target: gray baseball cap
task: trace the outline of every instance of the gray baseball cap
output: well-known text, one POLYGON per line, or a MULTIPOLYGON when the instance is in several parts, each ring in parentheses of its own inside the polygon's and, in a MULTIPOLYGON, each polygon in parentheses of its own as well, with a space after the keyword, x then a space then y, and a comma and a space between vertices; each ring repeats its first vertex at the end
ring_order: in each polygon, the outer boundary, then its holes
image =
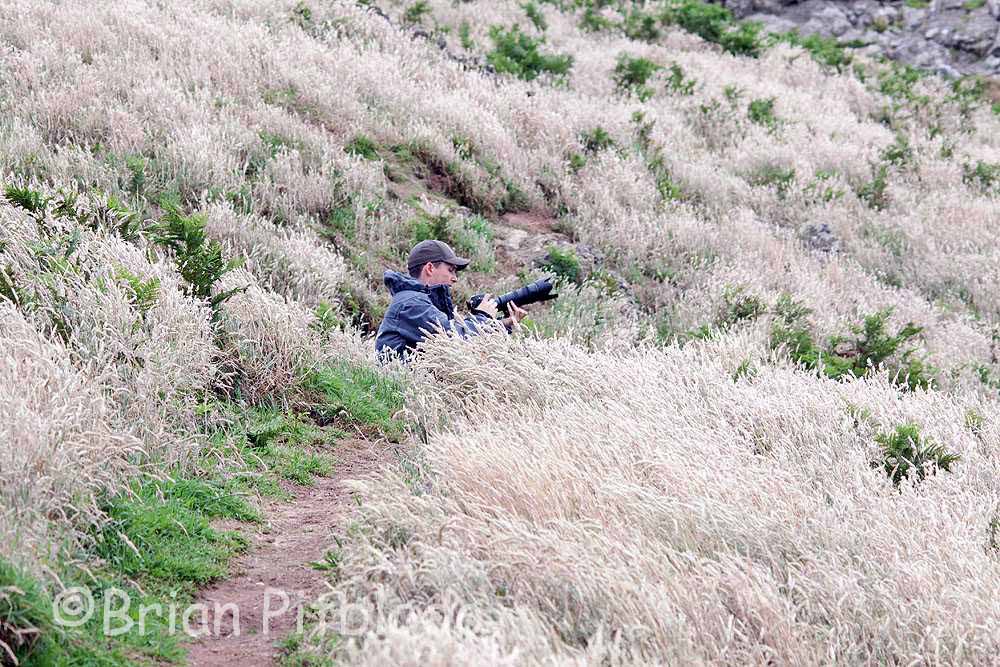
POLYGON ((418 243, 410 252, 406 269, 411 270, 428 262, 445 262, 455 266, 459 270, 463 269, 470 263, 469 259, 458 257, 447 243, 437 240, 426 240, 418 243))

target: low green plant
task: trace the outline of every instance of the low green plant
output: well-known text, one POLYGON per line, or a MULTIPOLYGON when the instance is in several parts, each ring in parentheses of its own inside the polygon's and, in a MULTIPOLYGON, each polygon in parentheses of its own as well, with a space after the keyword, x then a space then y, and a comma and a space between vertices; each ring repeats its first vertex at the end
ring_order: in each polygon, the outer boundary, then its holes
POLYGON ((417 0, 407 7, 403 14, 403 22, 407 24, 416 24, 422 22, 423 18, 430 13, 431 9, 427 0, 417 0))
POLYGON ((126 286, 131 304, 138 312, 143 320, 148 312, 155 306, 159 296, 160 286, 160 278, 154 277, 144 280, 123 268, 119 268, 114 277, 126 286))
POLYGON ((487 54, 487 61, 497 72, 509 74, 524 80, 531 81, 543 74, 549 74, 558 78, 566 76, 574 63, 571 55, 547 54, 542 53, 539 47, 545 42, 544 38, 534 38, 525 33, 516 25, 508 29, 501 26, 491 26, 489 34, 494 44, 494 49, 487 54))
POLYGON ((404 424, 394 416, 403 406, 403 388, 399 381, 366 366, 343 362, 316 369, 310 373, 305 382, 305 388, 315 395, 311 410, 315 418, 321 422, 345 419, 355 423, 375 428, 390 438, 397 439, 403 434, 404 424))
POLYGON ((661 65, 642 57, 635 58, 623 53, 619 55, 613 74, 613 79, 619 92, 626 94, 633 94, 641 100, 645 101, 654 95, 654 90, 646 85, 656 72, 663 69, 661 65))
POLYGON ((917 357, 917 350, 908 344, 921 333, 922 328, 908 322, 894 334, 887 331, 886 326, 893 309, 887 308, 865 317, 862 324, 850 326, 851 334, 831 336, 824 345, 817 344, 803 320, 812 311, 783 294, 775 305, 776 318, 771 331, 771 348, 786 350, 794 362, 808 369, 816 370, 833 379, 864 377, 880 368, 885 368, 896 385, 909 390, 930 388, 936 385, 936 370, 917 357))
POLYGON ((773 187, 780 198, 784 198, 795 180, 796 175, 794 167, 782 167, 778 165, 771 164, 767 164, 760 167, 749 176, 748 181, 751 185, 762 187, 773 187))
POLYGON ((142 583, 146 589, 168 594, 180 590, 190 595, 198 587, 224 575, 227 561, 247 546, 246 539, 235 533, 220 533, 211 527, 210 518, 230 518, 242 521, 258 521, 260 515, 242 499, 221 485, 199 480, 182 479, 152 480, 133 483, 129 493, 108 499, 103 506, 110 522, 101 528, 96 540, 98 556, 117 571, 142 583))
POLYGON ((967 11, 974 11, 980 9, 986 5, 987 0, 966 0, 963 4, 963 8, 967 11))
POLYGON ((772 34, 769 39, 773 42, 782 42, 800 47, 807 51, 815 61, 828 68, 841 72, 845 71, 853 61, 853 57, 843 45, 835 39, 816 34, 802 36, 795 30, 780 34, 772 34))
POLYGON ((662 23, 678 25, 688 31, 698 35, 707 41, 719 44, 724 50, 732 54, 754 57, 758 56, 762 48, 761 24, 755 22, 745 21, 736 21, 731 12, 723 6, 695 0, 673 0, 667 3, 660 15, 662 23))
POLYGON ((759 371, 754 365, 751 359, 747 358, 742 361, 734 372, 732 378, 733 382, 739 382, 742 378, 748 381, 752 381, 757 375, 759 371))
POLYGON ((725 330, 744 322, 752 321, 767 312, 768 308, 766 303, 756 295, 747 293, 746 288, 742 286, 727 286, 723 291, 723 298, 721 307, 714 323, 716 327, 725 330))
POLYGON ((909 144, 909 140, 902 134, 897 134, 893 143, 885 148, 881 153, 880 156, 883 161, 894 166, 901 167, 911 163, 913 159, 913 151, 909 144))
POLYGON ((628 38, 648 42, 655 42, 660 36, 661 32, 657 24, 657 17, 652 14, 648 13, 637 7, 633 7, 625 16, 622 25, 622 29, 628 38))
POLYGON ((379 158, 378 153, 378 146, 372 139, 362 134, 357 134, 345 145, 344 150, 347 154, 358 156, 368 160, 376 160, 379 158))
POLYGON ((918 483, 939 470, 951 471, 952 466, 961 460, 960 455, 949 453, 943 445, 935 443, 929 438, 922 435, 919 426, 913 423, 897 425, 892 432, 881 432, 874 437, 881 449, 881 459, 873 462, 873 467, 881 467, 896 487, 911 475, 918 483))
POLYGON ((161 205, 165 212, 161 221, 149 228, 149 237, 156 244, 170 251, 175 259, 178 271, 185 282, 184 289, 189 296, 206 300, 216 314, 223 303, 247 288, 236 287, 213 294, 220 278, 242 264, 241 259, 224 259, 221 245, 216 241, 207 239, 204 228, 207 221, 203 214, 183 215, 177 202, 163 201, 161 205))
POLYGON ((579 25, 580 29, 589 32, 598 32, 610 29, 614 27, 614 23, 609 19, 603 16, 592 6, 587 5, 582 13, 579 25))
POLYGON ((884 164, 873 167, 873 176, 872 180, 865 183, 857 190, 857 197, 871 208, 877 210, 883 210, 888 207, 889 203, 888 190, 888 167, 884 164))
POLYGON ((582 270, 579 259, 574 250, 570 247, 562 248, 558 246, 553 246, 548 249, 542 268, 554 274, 559 278, 568 282, 580 284, 582 278, 582 270))
POLYGON ((667 86, 670 91, 677 94, 688 96, 693 94, 697 81, 693 78, 686 77, 684 72, 680 65, 673 63, 669 66, 670 75, 667 81, 667 86))
POLYGON ((778 126, 778 119, 775 114, 774 108, 776 101, 774 97, 763 99, 755 99, 749 102, 747 113, 749 118, 753 123, 764 126, 773 130, 778 126))
POLYGON ((463 21, 460 25, 458 31, 460 43, 465 50, 470 51, 475 48, 475 43, 471 37, 471 29, 470 25, 467 21, 463 21))
POLYGON ((928 8, 930 4, 929 0, 905 0, 904 3, 907 7, 917 9, 924 9, 928 8))
POLYGON ((597 126, 580 134, 580 141, 584 148, 585 152, 592 155, 598 152, 615 146, 615 141, 603 127, 597 126))
POLYGON ((538 31, 543 32, 547 29, 548 25, 544 15, 538 5, 533 1, 530 0, 521 6, 527 17, 538 31))
POLYGON ((975 187, 985 193, 990 193, 996 190, 1000 193, 1000 163, 989 163, 979 160, 975 165, 967 164, 963 165, 963 182, 970 187, 975 187))

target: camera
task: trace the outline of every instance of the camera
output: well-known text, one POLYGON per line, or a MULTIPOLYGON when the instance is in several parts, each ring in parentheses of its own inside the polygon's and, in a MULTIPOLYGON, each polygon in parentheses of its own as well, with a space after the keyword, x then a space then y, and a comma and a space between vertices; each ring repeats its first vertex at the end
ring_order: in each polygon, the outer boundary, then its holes
MULTIPOLYGON (((499 312, 505 316, 509 315, 509 304, 515 304, 519 307, 539 302, 556 299, 559 295, 551 292, 554 286, 550 279, 541 279, 515 290, 496 297, 499 312)), ((471 311, 475 311, 486 296, 485 294, 475 294, 468 300, 467 305, 471 311)))

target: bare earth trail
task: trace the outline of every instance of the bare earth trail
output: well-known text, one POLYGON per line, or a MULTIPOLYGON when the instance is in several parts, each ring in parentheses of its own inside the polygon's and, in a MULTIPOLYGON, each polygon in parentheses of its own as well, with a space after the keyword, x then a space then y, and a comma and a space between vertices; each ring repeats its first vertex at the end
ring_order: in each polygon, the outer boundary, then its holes
MULTIPOLYGON (((202 591, 197 601, 208 608, 207 627, 211 632, 190 644, 188 662, 192 667, 260 667, 276 665, 280 650, 274 646, 296 630, 299 604, 313 599, 324 591, 325 573, 312 568, 308 563, 322 560, 334 543, 333 536, 343 531, 350 516, 353 502, 344 484, 346 480, 362 478, 380 469, 391 458, 394 445, 384 441, 352 440, 339 441, 334 451, 335 465, 332 476, 316 478, 312 487, 284 485, 294 499, 268 502, 264 507, 265 523, 259 526, 239 526, 251 541, 249 549, 231 565, 232 576, 202 591), (232 611, 223 611, 216 626, 215 610, 224 605, 235 605, 239 610, 239 633, 235 632, 234 617, 232 611), (265 608, 270 611, 268 633, 262 632, 265 608), (281 592, 287 594, 287 610, 279 615, 286 602, 281 592)), ((201 618, 196 613, 190 627, 202 627, 201 618)))

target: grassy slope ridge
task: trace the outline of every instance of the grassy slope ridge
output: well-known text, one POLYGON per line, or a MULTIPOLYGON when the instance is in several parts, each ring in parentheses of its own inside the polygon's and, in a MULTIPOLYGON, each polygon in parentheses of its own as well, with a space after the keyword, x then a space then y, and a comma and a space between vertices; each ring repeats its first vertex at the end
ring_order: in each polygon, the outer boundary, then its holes
MULTIPOLYGON (((211 492, 249 464, 238 442, 250 443, 267 473, 306 480, 325 466, 279 441, 314 425, 376 423, 385 436, 413 438, 414 459, 362 491, 362 513, 331 574, 339 592, 382 613, 414 608, 362 642, 300 638, 298 659, 370 664, 539 663, 909 661, 982 663, 997 654, 998 434, 998 267, 993 233, 1000 219, 1000 119, 979 82, 951 83, 856 57, 835 44, 764 35, 699 2, 380 2, 380 12, 348 2, 205 0, 177 6, 134 0, 111 7, 35 1, 0 5, 0 177, 6 189, 0 220, 0 381, 19 390, 0 409, 0 452, 14 464, 0 470, 0 640, 10 644, 19 627, 55 632, 40 610, 57 588, 45 566, 71 581, 65 557, 102 561, 102 576, 140 578, 126 548, 104 554, 93 536, 111 521, 142 531, 174 518, 204 540, 205 568, 176 580, 169 564, 156 577, 185 589, 215 575, 238 542, 201 529, 210 516, 250 516, 250 506, 218 507, 211 492), (420 237, 441 236, 477 259, 458 300, 475 286, 509 287, 533 274, 497 275, 508 212, 548 219, 564 245, 548 252, 545 268, 566 280, 560 300, 529 323, 538 337, 439 343, 407 372, 409 428, 394 419, 399 382, 367 367, 369 344, 357 335, 375 327, 387 302, 380 279, 420 237), (158 486, 169 470, 177 496, 158 486)), ((138 647, 106 645, 84 633, 80 649, 121 661, 138 647)), ((20 643, 21 655, 45 656, 46 634, 20 643)))

